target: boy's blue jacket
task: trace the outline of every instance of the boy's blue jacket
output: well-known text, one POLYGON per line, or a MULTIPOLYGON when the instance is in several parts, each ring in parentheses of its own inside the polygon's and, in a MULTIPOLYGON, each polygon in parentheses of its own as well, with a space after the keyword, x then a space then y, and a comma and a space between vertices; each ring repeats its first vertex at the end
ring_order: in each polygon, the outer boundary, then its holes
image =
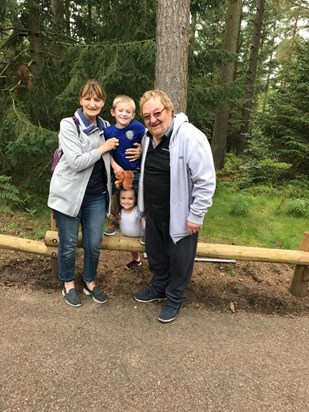
POLYGON ((111 125, 105 129, 104 133, 107 140, 108 139, 114 137, 119 138, 119 146, 111 152, 115 162, 125 170, 134 170, 140 168, 140 159, 129 161, 126 157, 125 151, 129 148, 135 148, 134 144, 137 143, 141 144, 142 139, 145 133, 145 128, 140 122, 136 120, 132 120, 129 125, 123 128, 119 128, 114 125, 111 125))

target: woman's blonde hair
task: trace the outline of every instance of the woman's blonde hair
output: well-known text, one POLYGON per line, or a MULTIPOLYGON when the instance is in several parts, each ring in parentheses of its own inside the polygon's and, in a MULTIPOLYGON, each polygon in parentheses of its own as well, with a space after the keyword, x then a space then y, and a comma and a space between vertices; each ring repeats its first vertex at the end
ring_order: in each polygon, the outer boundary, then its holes
POLYGON ((106 93, 103 87, 99 82, 94 79, 90 79, 85 81, 81 88, 80 93, 80 99, 88 95, 93 96, 91 95, 96 94, 97 97, 105 102, 106 98, 106 93))

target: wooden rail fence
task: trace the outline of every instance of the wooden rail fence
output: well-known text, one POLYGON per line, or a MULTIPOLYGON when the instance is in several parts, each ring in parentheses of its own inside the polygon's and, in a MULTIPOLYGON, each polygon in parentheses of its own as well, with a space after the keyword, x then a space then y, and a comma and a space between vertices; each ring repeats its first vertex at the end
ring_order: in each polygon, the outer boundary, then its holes
MULTIPOLYGON (((309 232, 305 232, 301 243, 300 250, 288 250, 240 246, 221 244, 214 244, 198 242, 196 257, 227 259, 233 259, 243 261, 249 261, 277 263, 283 263, 296 265, 289 290, 294 296, 303 297, 307 294, 309 282, 309 232)), ((26 239, 4 235, 0 235, 0 248, 17 250, 40 255, 51 257, 52 272, 56 271, 57 264, 58 242, 59 242, 58 233, 55 229, 46 232, 45 237, 45 241, 39 241, 26 239)), ((133 251, 144 252, 144 247, 137 238, 132 238, 119 235, 111 237, 104 237, 101 247, 103 249, 125 251, 133 251)), ((78 245, 81 246, 81 237, 80 235, 78 245)))

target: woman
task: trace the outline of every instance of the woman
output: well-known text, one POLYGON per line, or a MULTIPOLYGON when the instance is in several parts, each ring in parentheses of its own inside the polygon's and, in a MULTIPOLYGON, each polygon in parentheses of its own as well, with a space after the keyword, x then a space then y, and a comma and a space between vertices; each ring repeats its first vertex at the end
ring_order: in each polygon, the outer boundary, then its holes
POLYGON ((83 280, 84 284, 83 292, 98 303, 104 303, 108 300, 106 294, 98 288, 95 283, 100 253, 100 246, 102 239, 103 226, 109 202, 111 185, 110 170, 110 151, 118 147, 118 138, 112 138, 105 141, 104 134, 104 128, 106 124, 99 115, 105 103, 106 95, 102 86, 96 80, 87 80, 81 88, 80 97, 80 107, 75 113, 74 118, 70 117, 64 119, 60 122, 59 145, 63 154, 54 171, 51 181, 48 205, 53 211, 59 234, 58 263, 58 270, 59 278, 65 283, 62 292, 67 304, 76 307, 81 306, 81 301, 74 284, 75 264, 79 226, 81 223, 84 254, 83 280))

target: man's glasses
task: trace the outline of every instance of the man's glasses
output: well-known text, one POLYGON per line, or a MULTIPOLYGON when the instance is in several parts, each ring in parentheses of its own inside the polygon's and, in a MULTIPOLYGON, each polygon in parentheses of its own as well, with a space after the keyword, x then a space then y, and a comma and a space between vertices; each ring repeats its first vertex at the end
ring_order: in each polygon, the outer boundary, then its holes
POLYGON ((157 119, 161 116, 162 112, 167 108, 165 106, 161 111, 157 111, 152 114, 147 114, 142 116, 143 120, 148 122, 149 121, 151 120, 151 116, 152 116, 157 119))

